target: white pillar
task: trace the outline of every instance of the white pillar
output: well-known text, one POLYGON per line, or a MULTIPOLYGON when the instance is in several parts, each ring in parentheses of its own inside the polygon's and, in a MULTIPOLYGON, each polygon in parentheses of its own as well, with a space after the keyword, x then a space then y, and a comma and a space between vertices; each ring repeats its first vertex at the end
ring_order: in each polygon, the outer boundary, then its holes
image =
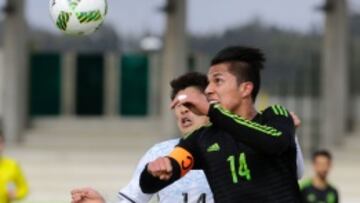
POLYGON ((75 114, 76 102, 75 98, 76 94, 76 54, 73 52, 67 52, 62 55, 61 72, 61 86, 62 84, 61 93, 61 111, 62 115, 67 116, 74 116, 75 114))
POLYGON ((8 143, 13 143, 20 140, 22 134, 27 124, 28 82, 28 66, 27 59, 28 55, 27 50, 27 35, 26 22, 24 16, 25 0, 8 0, 7 3, 9 6, 11 12, 6 13, 5 19, 4 36, 4 73, 5 77, 4 90, 4 132, 8 143))
POLYGON ((320 146, 329 148, 340 143, 346 132, 345 125, 347 119, 348 95, 349 88, 348 79, 348 30, 347 21, 348 17, 346 0, 328 0, 327 3, 326 20, 324 37, 321 82, 322 80, 322 109, 320 122, 322 120, 320 146))
POLYGON ((174 78, 180 75, 185 73, 187 69, 187 57, 186 22, 186 0, 168 0, 167 11, 167 18, 165 38, 164 42, 163 59, 163 72, 162 85, 162 109, 163 131, 165 137, 172 137, 177 134, 178 131, 176 127, 176 124, 173 113, 171 112, 169 107, 170 103, 170 87, 169 82, 174 78))
POLYGON ((118 107, 119 101, 119 84, 118 84, 120 80, 119 75, 119 66, 120 54, 112 52, 110 53, 110 52, 105 54, 105 60, 104 69, 105 67, 104 81, 105 85, 104 86, 104 108, 105 116, 112 117, 118 116, 119 114, 119 105, 118 107))

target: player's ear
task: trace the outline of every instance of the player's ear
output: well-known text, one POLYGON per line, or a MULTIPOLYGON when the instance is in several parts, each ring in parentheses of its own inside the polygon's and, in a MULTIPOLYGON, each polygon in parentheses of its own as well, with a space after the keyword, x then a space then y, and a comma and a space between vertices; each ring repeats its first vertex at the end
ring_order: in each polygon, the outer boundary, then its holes
POLYGON ((243 96, 243 98, 251 96, 252 90, 253 92, 254 87, 253 83, 248 81, 249 82, 242 82, 240 85, 239 90, 240 88, 240 94, 242 98, 243 96))

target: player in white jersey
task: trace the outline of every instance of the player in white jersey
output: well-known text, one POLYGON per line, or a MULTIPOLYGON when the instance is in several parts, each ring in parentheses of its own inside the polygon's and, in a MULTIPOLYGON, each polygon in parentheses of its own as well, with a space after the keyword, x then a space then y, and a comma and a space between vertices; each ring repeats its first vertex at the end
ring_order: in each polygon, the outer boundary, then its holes
MULTIPOLYGON (((139 184, 139 177, 146 164, 160 156, 164 156, 168 155, 179 141, 179 139, 172 139, 155 145, 149 149, 139 162, 134 173, 131 181, 118 194, 118 199, 115 203, 142 203, 149 202, 153 195, 157 196, 158 202, 163 203, 214 203, 213 196, 203 171, 199 170, 192 170, 183 178, 179 180, 160 191, 156 194, 146 194, 141 191, 139 184)), ((191 112, 187 107, 182 105, 175 107, 174 111, 179 129, 184 136, 185 136, 194 130, 208 123, 208 118, 205 116, 198 116, 191 112)), ((182 96, 182 91, 188 88, 195 88, 199 91, 203 92, 207 85, 207 80, 206 76, 198 73, 187 73, 171 82, 172 92, 171 98, 173 99, 182 96)), ((72 191, 72 203, 104 203, 105 201, 101 195, 96 191, 90 188, 84 188, 82 189, 76 189, 72 191)), ((297 156, 298 176, 302 177, 303 167, 303 163, 301 150, 297 142, 297 147, 298 151, 297 156)), ((294 114, 293 116, 294 122, 300 125, 300 121, 294 114)))
MULTIPOLYGON (((212 194, 205 176, 202 170, 193 170, 182 179, 167 187, 157 193, 157 198, 159 202, 168 203, 209 203, 214 202, 212 194)), ((136 202, 149 202, 153 195, 149 195, 142 192, 139 186, 139 177, 143 169, 148 162, 153 160, 160 156, 165 156, 171 152, 175 146, 179 141, 179 139, 173 139, 171 140, 165 141, 155 145, 147 151, 140 161, 136 168, 135 172, 132 179, 129 184, 118 193, 119 199, 124 200, 121 202, 127 202, 131 203, 136 202)))
MULTIPOLYGON (((194 170, 188 173, 183 179, 178 181, 166 188, 160 191, 156 194, 146 194, 141 191, 139 184, 139 176, 146 164, 159 156, 164 156, 170 153, 171 151, 179 141, 179 139, 172 139, 155 145, 147 151, 138 164, 131 180, 128 185, 121 190, 118 194, 118 199, 115 203, 142 203, 149 202, 153 195, 156 195, 159 203, 214 203, 213 196, 203 171, 199 170, 194 170)), ((175 116, 177 121, 177 125, 182 135, 186 135, 209 122, 207 116, 199 116, 194 114, 186 106, 177 106, 174 110, 175 116)), ((205 75, 198 73, 188 73, 172 81, 171 84, 172 90, 171 99, 173 99, 181 94, 184 89, 189 88, 193 88, 203 93, 207 85, 207 78, 205 75)), ((104 203, 105 201, 103 197, 96 191, 90 188, 85 188, 81 189, 76 189, 72 191, 72 203, 104 203)))

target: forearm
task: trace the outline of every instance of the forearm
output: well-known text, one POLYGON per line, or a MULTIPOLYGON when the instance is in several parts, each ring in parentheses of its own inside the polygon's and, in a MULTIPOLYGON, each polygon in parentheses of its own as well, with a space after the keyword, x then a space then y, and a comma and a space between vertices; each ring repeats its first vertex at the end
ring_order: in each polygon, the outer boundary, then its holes
POLYGON ((290 145, 290 141, 289 136, 292 132, 292 126, 287 126, 280 122, 284 121, 281 117, 275 118, 270 121, 265 125, 260 124, 243 118, 237 115, 231 113, 223 109, 219 106, 212 105, 208 113, 210 120, 213 124, 215 126, 227 132, 233 136, 235 140, 241 142, 250 146, 255 149, 267 154, 279 154, 283 152, 290 145))
POLYGON ((181 175, 180 174, 180 168, 177 162, 172 158, 170 158, 171 165, 173 170, 172 169, 172 174, 170 179, 166 180, 161 180, 157 177, 154 176, 150 173, 149 173, 147 169, 148 165, 147 164, 140 176, 140 187, 142 191, 143 192, 148 194, 157 192, 179 179, 181 175))

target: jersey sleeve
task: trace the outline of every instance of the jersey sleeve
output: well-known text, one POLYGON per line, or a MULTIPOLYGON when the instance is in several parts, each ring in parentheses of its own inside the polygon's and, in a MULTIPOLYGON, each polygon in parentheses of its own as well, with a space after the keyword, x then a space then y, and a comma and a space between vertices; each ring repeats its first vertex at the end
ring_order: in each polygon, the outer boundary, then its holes
POLYGON ((141 190, 145 193, 153 193, 157 192, 162 189, 184 176, 192 169, 200 164, 196 164, 198 154, 197 140, 201 132, 201 129, 195 131, 186 137, 180 140, 179 144, 175 147, 173 151, 167 156, 170 160, 173 169, 171 178, 168 180, 161 180, 157 177, 153 177, 147 170, 147 165, 143 170, 140 176, 140 184, 141 190))
POLYGON ((304 162, 304 160, 302 150, 298 140, 298 137, 296 136, 295 135, 296 152, 296 157, 297 173, 297 177, 299 181, 302 177, 303 177, 305 169, 304 162))
POLYGON ((200 147, 199 142, 200 144, 200 139, 206 128, 207 128, 211 125, 206 125, 208 126, 204 126, 181 139, 177 146, 176 147, 184 150, 189 154, 183 154, 183 156, 178 162, 181 166, 182 162, 182 161, 185 163, 189 162, 186 160, 191 159, 193 163, 191 169, 202 169, 202 160, 200 151, 200 147))
POLYGON ((223 130, 226 131, 233 136, 235 140, 239 141, 263 153, 271 155, 279 155, 288 149, 294 138, 295 129, 293 121, 288 111, 284 108, 279 106, 277 107, 270 107, 263 112, 264 124, 262 124, 249 120, 245 119, 223 108, 218 104, 211 105, 208 113, 210 120, 214 126, 223 130))
POLYGON ((155 145, 147 151, 140 160, 137 165, 134 173, 131 180, 130 181, 124 188, 122 188, 118 194, 118 199, 117 203, 125 203, 144 202, 149 202, 153 195, 154 194, 147 194, 143 193, 140 187, 139 183, 140 175, 147 163, 155 159, 156 158, 157 145, 155 145))
POLYGON ((18 200, 22 199, 28 194, 29 190, 29 188, 27 182, 19 165, 17 163, 15 166, 15 173, 14 182, 16 186, 16 199, 18 200))

